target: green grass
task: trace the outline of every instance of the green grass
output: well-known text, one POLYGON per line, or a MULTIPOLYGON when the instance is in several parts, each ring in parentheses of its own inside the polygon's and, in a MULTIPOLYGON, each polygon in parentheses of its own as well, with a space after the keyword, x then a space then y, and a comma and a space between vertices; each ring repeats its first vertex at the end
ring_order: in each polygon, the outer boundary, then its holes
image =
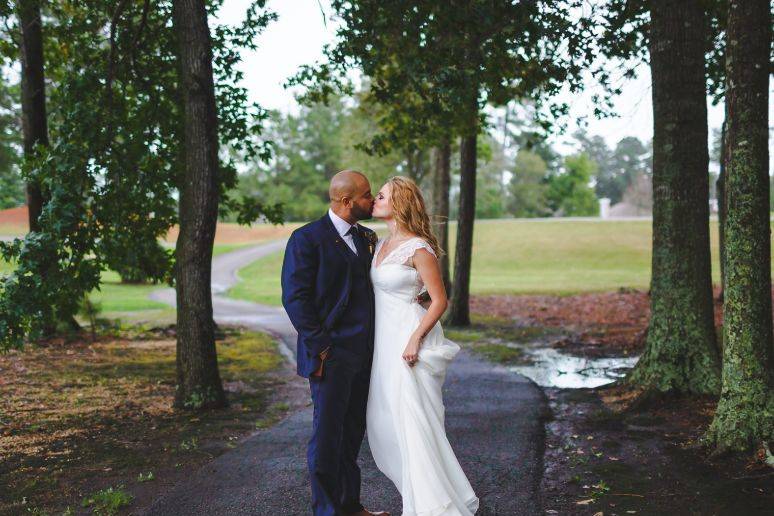
POLYGON ((277 306, 281 304, 281 293, 280 274, 284 253, 280 252, 265 257, 256 261, 239 271, 240 282, 228 291, 228 297, 247 300, 259 303, 277 306))
MULTIPOLYGON (((567 295, 580 292, 615 290, 622 287, 642 289, 648 288, 650 279, 652 233, 650 220, 615 221, 543 220, 483 220, 475 223, 471 291, 476 294, 552 294, 567 295)), ((275 305, 280 305, 280 275, 282 252, 256 261, 240 271, 241 282, 228 293, 231 297, 275 305)), ((717 221, 711 221, 711 243, 714 283, 719 281, 717 238, 717 221)), ((452 242, 457 231, 454 224, 451 229, 452 242)))
MULTIPOLYGON (((95 290, 89 295, 92 302, 99 303, 103 312, 129 312, 168 308, 165 304, 149 300, 148 296, 153 291, 165 287, 165 284, 146 284, 134 285, 121 283, 119 274, 112 271, 104 271, 101 276, 102 282, 99 290, 95 290)), ((239 243, 237 244, 219 244, 214 246, 213 255, 215 256, 247 246, 253 243, 239 243)), ((12 271, 14 267, 10 263, 0 260, 0 273, 12 271)))
POLYGON ((121 485, 116 487, 110 487, 97 492, 88 497, 83 499, 82 508, 92 507, 94 514, 114 515, 118 513, 120 509, 131 504, 134 497, 129 493, 121 485))
MULTIPOLYGON (((565 221, 493 220, 477 222, 474 231, 473 260, 471 282, 471 292, 480 294, 548 293, 569 294, 584 291, 612 290, 621 287, 646 288, 650 281, 651 221, 565 221)), ((453 225, 450 237, 454 242, 457 228, 453 225)), ((452 247, 449 258, 453 264, 454 252, 452 247)))
MULTIPOLYGON (((473 262, 471 289, 474 294, 555 294, 566 295, 581 292, 614 290, 623 287, 645 289, 649 286, 651 259, 651 222, 647 220, 620 221, 540 220, 483 220, 477 222, 474 232, 473 262)), ((281 252, 252 263, 238 273, 243 280, 228 293, 230 297, 273 305, 280 305, 280 275, 282 256, 281 252)), ((160 285, 122 285, 115 273, 105 272, 102 292, 93 292, 92 299, 101 303, 103 312, 125 312, 160 309, 166 305, 147 300, 148 294, 160 285)), ((719 282, 717 240, 717 221, 711 221, 711 234, 713 281, 719 282)), ((249 244, 240 243, 215 245, 214 255, 221 254, 249 244)), ((11 265, 0 261, 0 272, 12 270, 11 265)), ((451 239, 455 238, 456 226, 451 226, 451 239)))
POLYGON ((165 287, 165 284, 147 284, 133 285, 120 283, 120 278, 118 274, 112 271, 106 271, 102 273, 102 283, 99 290, 92 291, 90 298, 93 302, 99 304, 103 312, 124 312, 165 308, 169 305, 147 299, 152 291, 165 287))

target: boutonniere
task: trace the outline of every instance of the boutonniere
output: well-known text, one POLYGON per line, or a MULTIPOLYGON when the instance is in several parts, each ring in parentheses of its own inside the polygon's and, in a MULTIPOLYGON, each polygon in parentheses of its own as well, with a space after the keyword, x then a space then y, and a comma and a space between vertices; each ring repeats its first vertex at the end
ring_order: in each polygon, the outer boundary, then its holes
POLYGON ((372 256, 373 255, 378 238, 375 232, 369 231, 366 235, 367 238, 369 243, 369 252, 372 256))

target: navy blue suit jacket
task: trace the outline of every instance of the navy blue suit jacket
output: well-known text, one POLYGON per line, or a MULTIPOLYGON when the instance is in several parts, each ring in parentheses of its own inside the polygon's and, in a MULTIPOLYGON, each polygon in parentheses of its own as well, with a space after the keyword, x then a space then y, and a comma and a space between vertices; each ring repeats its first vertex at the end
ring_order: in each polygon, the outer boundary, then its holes
MULTIPOLYGON (((296 230, 292 233, 287 244, 281 273, 283 306, 298 333, 297 348, 297 370, 299 375, 308 378, 320 365, 319 354, 327 348, 336 349, 337 344, 350 345, 346 340, 346 335, 357 335, 360 341, 365 333, 373 341, 373 297, 368 273, 373 250, 368 242, 376 238, 373 231, 358 224, 362 236, 354 239, 359 255, 354 254, 339 234, 327 213, 323 217, 296 230), (350 306, 353 289, 358 289, 356 298, 363 296, 362 290, 366 290, 370 306, 350 306)), ((372 351, 372 342, 359 342, 358 346, 372 351)))

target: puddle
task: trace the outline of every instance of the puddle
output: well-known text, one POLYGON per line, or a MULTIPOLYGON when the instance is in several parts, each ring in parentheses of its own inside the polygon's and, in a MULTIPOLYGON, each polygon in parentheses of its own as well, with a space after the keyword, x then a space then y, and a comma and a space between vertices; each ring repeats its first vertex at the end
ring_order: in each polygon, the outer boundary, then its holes
POLYGON ((639 356, 602 358, 586 358, 564 354, 553 348, 535 348, 526 350, 530 364, 509 367, 511 370, 528 377, 543 387, 572 388, 594 388, 610 383, 624 376, 628 370, 636 364, 639 356))

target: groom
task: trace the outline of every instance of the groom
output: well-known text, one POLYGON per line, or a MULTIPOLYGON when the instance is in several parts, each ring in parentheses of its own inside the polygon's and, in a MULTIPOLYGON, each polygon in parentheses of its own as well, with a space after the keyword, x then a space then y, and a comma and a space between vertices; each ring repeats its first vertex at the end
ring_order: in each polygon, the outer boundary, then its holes
POLYGON ((287 244, 282 271, 282 303, 298 333, 297 348, 298 374, 309 379, 314 409, 312 436, 308 444, 307 457, 311 483, 313 512, 318 516, 341 515, 389 515, 383 512, 371 513, 360 504, 360 471, 357 461, 366 426, 366 409, 373 352, 374 300, 369 271, 376 240, 374 232, 358 224, 358 220, 371 219, 374 201, 368 179, 360 172, 347 170, 337 173, 331 180, 329 191, 330 209, 323 217, 294 231, 287 244))

